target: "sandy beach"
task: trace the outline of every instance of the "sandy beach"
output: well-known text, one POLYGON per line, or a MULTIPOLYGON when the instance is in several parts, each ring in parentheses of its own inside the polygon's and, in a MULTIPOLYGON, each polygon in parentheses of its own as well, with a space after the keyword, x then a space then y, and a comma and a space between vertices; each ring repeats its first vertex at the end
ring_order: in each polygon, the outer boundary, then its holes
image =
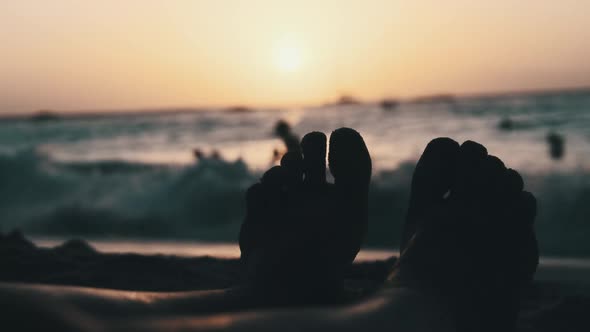
MULTIPOLYGON (((295 321, 314 322, 315 309, 329 315, 340 315, 344 309, 363 312, 354 318, 359 321, 387 309, 391 298, 404 298, 399 295, 392 296, 386 285, 385 280, 397 257, 384 260, 356 262, 346 274, 347 296, 341 302, 324 305, 322 310, 299 305, 280 306, 275 303, 256 303, 251 301, 247 290, 240 287, 240 264, 236 258, 195 257, 167 255, 101 253, 82 240, 72 240, 51 248, 39 248, 19 233, 3 235, 0 241, 0 286, 1 302, 7 304, 29 298, 34 299, 35 307, 56 302, 54 318, 67 311, 67 319, 86 328, 103 326, 108 330, 129 328, 146 331, 146 322, 150 321, 149 330, 189 329, 200 330, 236 330, 264 325, 266 320, 274 321, 276 316, 286 315, 295 321), (94 322, 87 326, 83 319, 89 319, 94 322), (69 314, 72 307, 80 314, 69 314)), ((590 308, 590 265, 587 260, 542 258, 534 286, 526 292, 519 321, 519 329, 523 331, 584 331, 590 326, 585 314, 590 308)), ((346 320, 332 318, 334 324, 327 327, 337 330, 346 320)), ((33 308, 24 309, 17 307, 4 309, 23 315, 33 308)))

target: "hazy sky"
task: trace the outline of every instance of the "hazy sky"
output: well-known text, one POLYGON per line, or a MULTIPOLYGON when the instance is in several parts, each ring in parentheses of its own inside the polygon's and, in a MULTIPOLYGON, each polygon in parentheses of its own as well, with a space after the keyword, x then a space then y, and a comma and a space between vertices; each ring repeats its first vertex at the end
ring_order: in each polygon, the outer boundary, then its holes
POLYGON ((472 93, 561 87, 590 86, 590 0, 516 0, 512 1, 438 0, 301 0, 295 1, 263 0, 125 1, 5 0, 0 2, 0 113, 29 112, 41 108, 74 110, 119 109, 150 107, 250 104, 255 105, 293 105, 326 102, 345 92, 366 99, 436 93, 472 93))

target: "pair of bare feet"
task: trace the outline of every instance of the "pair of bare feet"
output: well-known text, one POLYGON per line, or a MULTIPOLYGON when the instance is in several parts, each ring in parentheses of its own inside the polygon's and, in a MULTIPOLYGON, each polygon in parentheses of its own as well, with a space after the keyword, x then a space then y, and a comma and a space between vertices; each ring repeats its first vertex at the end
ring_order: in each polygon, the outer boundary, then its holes
MULTIPOLYGON (((429 143, 418 163, 412 179, 411 195, 401 245, 402 252, 391 278, 395 284, 418 288, 442 297, 456 311, 457 325, 461 330, 508 330, 514 327, 518 312, 520 292, 532 279, 538 263, 538 249, 533 229, 536 207, 534 196, 523 190, 523 180, 516 171, 506 168, 500 159, 490 155, 482 145, 468 140, 461 145, 449 138, 438 138, 429 143)), ((247 213, 240 235, 240 248, 252 282, 265 288, 274 283, 293 289, 301 296, 303 289, 311 290, 309 296, 316 296, 342 281, 344 270, 349 267, 359 250, 368 225, 368 192, 371 173, 371 160, 362 136, 352 129, 342 128, 332 133, 330 139, 329 168, 335 180, 333 184, 327 183, 325 175, 326 136, 316 132, 306 135, 302 141, 303 156, 297 153, 289 153, 282 158, 281 164, 266 172, 260 182, 250 188, 247 195, 247 213)))

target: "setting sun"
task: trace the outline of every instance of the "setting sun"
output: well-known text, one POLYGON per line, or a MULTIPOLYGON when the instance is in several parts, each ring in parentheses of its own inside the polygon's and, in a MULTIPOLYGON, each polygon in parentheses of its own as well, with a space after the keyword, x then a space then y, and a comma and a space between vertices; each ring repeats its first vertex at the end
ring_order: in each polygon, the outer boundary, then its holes
POLYGON ((284 42, 275 46, 274 52, 273 56, 274 64, 279 71, 285 73, 292 73, 300 70, 303 62, 301 50, 300 48, 293 44, 284 42))

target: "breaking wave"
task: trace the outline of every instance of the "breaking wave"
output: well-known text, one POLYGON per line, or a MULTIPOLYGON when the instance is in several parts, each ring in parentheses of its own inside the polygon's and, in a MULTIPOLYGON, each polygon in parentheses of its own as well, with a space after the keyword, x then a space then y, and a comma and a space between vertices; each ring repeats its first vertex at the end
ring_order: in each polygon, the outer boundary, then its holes
MULTIPOLYGON (((80 236, 92 237, 119 236, 158 238, 187 238, 212 241, 234 241, 245 209, 244 194, 248 186, 261 177, 240 160, 233 162, 211 159, 205 159, 192 165, 176 166, 117 161, 81 162, 58 162, 34 150, 26 150, 10 155, 0 155, 0 231, 20 228, 26 232, 39 235, 80 236)), ((537 196, 539 208, 536 227, 542 252, 546 255, 590 255, 590 219, 590 172, 576 171, 525 176, 528 189, 537 196)), ((370 196, 370 227, 367 245, 375 247, 396 247, 409 196, 409 185, 415 163, 407 161, 394 170, 384 170, 374 175, 370 196)))

